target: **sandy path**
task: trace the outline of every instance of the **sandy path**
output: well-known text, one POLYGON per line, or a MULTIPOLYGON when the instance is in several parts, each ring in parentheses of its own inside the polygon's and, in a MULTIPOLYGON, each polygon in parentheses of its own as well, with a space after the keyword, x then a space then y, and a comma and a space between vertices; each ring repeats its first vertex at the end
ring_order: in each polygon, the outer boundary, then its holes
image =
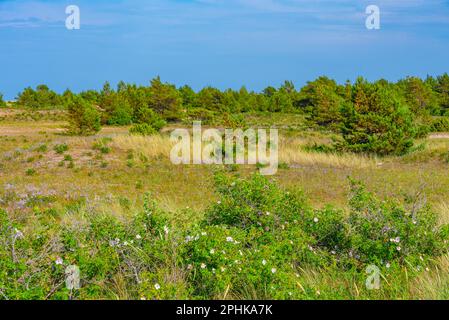
POLYGON ((432 134, 428 137, 431 139, 449 139, 449 133, 434 133, 436 134, 432 134))

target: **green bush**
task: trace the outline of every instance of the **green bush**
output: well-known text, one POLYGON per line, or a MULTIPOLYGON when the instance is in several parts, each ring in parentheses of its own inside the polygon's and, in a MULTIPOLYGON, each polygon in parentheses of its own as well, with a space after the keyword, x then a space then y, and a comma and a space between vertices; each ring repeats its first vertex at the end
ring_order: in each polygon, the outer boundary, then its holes
MULTIPOLYGON (((47 294, 54 288, 54 282, 64 280, 64 270, 59 266, 51 267, 55 260, 50 258, 55 252, 49 246, 52 237, 53 227, 42 228, 36 231, 32 234, 27 234, 23 232, 23 225, 12 221, 6 211, 0 209, 0 242, 1 246, 0 253, 0 286, 2 294, 0 299, 9 299, 13 300, 20 299, 44 299, 47 294)), ((68 298, 67 290, 61 288, 55 296, 61 298, 68 298)))
POLYGON ((430 131, 433 132, 449 132, 449 117, 438 117, 433 120, 430 126, 430 131))
POLYGON ((69 148, 67 144, 63 143, 65 144, 59 144, 55 145, 53 149, 54 149, 54 151, 58 154, 62 154, 67 151, 68 151, 69 148))
POLYGON ((345 141, 343 148, 353 152, 374 153, 379 155, 398 154, 403 154, 409 150, 413 145, 413 140, 417 133, 413 115, 396 91, 387 84, 380 82, 374 84, 370 84, 360 78, 354 86, 352 96, 352 103, 347 105, 342 110, 343 118, 342 133, 345 141))
POLYGON ((156 112, 149 108, 141 108, 138 112, 138 116, 137 121, 139 122, 132 126, 130 130, 130 134, 143 135, 152 135, 158 132, 167 124, 165 120, 160 117, 156 112))
POLYGON ((73 95, 70 99, 68 103, 69 127, 69 132, 74 134, 85 135, 91 135, 96 133, 101 130, 101 118, 100 114, 94 106, 89 102, 78 96, 73 95))
POLYGON ((145 136, 154 135, 158 133, 158 131, 153 127, 149 124, 143 123, 145 124, 139 124, 133 125, 130 129, 130 134, 136 135, 140 135, 145 136))
POLYGON ((245 117, 241 114, 234 114, 224 113, 220 122, 216 124, 221 125, 227 128, 236 128, 243 129, 247 128, 247 123, 246 125, 245 117))
POLYGON ((353 182, 350 203, 351 212, 349 216, 342 211, 329 207, 319 210, 310 209, 301 197, 287 193, 261 176, 255 175, 250 180, 234 179, 219 174, 217 183, 220 199, 208 212, 202 228, 188 237, 186 256, 193 271, 195 292, 202 297, 217 297, 229 286, 242 295, 248 288, 258 293, 257 297, 274 297, 289 298, 291 292, 298 292, 290 288, 288 281, 292 281, 299 272, 296 266, 320 268, 327 265, 335 265, 343 272, 361 271, 371 264, 387 269, 393 265, 423 265, 430 259, 442 255, 447 249, 447 227, 439 228, 436 221, 436 215, 426 207, 413 206, 410 210, 396 202, 379 200, 365 190, 361 184, 353 182))
POLYGON ((349 236, 348 245, 345 250, 350 257, 354 257, 360 263, 370 263, 385 264, 393 262, 405 263, 405 261, 416 263, 425 258, 429 258, 441 255, 446 247, 444 242, 445 236, 438 227, 436 214, 423 204, 419 203, 420 198, 408 209, 394 201, 380 201, 371 194, 365 191, 364 186, 356 182, 352 182, 352 193, 349 203, 352 211, 348 220, 349 236))
POLYGON ((112 125, 123 126, 131 124, 133 115, 133 110, 130 104, 127 99, 121 95, 116 95, 111 104, 110 109, 107 114, 108 116, 107 121, 106 121, 108 125, 112 125))
POLYGON ((25 173, 27 176, 31 176, 36 175, 36 170, 32 168, 28 168, 30 169, 27 169, 25 173))
MULTIPOLYGON (((449 227, 437 225, 435 214, 418 201, 402 204, 392 201, 381 201, 366 191, 360 183, 352 182, 349 214, 331 207, 315 210, 309 207, 301 194, 288 192, 258 174, 244 180, 221 173, 216 175, 218 201, 206 210, 204 219, 183 226, 170 224, 170 214, 162 210, 149 194, 145 195, 142 209, 126 217, 95 211, 84 197, 67 204, 64 210, 69 215, 79 215, 81 220, 68 220, 61 225, 56 217, 61 216, 56 210, 39 208, 52 199, 32 198, 25 204, 36 216, 32 218, 32 229, 23 218, 0 209, 0 286, 2 298, 13 299, 194 299, 304 299, 353 297, 352 284, 361 283, 360 291, 361 297, 376 298, 376 292, 364 290, 365 270, 368 265, 375 264, 390 283, 382 289, 399 298, 413 277, 433 260, 447 252, 449 227), (80 289, 71 291, 64 286, 65 270, 70 264, 80 268, 80 289), (309 271, 319 276, 313 285, 306 283, 309 271), (347 281, 351 288, 338 287, 338 281, 347 281), (336 284, 332 287, 328 286, 330 278, 336 284), (408 270, 404 280, 404 268, 408 270)), ((129 208, 129 201, 121 198, 117 202, 122 206, 129 208)), ((15 195, 9 195, 4 201, 15 201, 15 195)))
POLYGON ((202 121, 203 124, 212 124, 217 115, 214 111, 209 110, 205 108, 199 107, 193 107, 188 110, 186 123, 190 123, 193 121, 202 121))
POLYGON ((48 148, 46 144, 41 144, 37 147, 36 147, 35 151, 38 152, 43 153, 47 152, 48 148))
POLYGON ((110 140, 106 138, 103 138, 93 144, 92 149, 100 151, 101 154, 108 154, 111 152, 111 148, 108 146, 108 142, 110 142, 110 140))

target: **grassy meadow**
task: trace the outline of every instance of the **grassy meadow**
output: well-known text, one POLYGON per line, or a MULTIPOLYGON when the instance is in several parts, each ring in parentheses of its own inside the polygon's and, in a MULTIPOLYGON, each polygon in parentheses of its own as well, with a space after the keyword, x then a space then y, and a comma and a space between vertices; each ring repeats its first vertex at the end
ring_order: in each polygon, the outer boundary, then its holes
MULTIPOLYGON (((169 159, 170 145, 169 130, 187 124, 172 124, 160 134, 146 137, 130 135, 127 127, 105 126, 96 136, 66 136, 64 116, 59 112, 41 111, 41 115, 32 120, 24 111, 2 109, 0 116, 0 207, 8 213, 9 219, 20 226, 20 231, 26 236, 35 232, 36 228, 46 228, 47 221, 59 226, 71 226, 85 223, 89 214, 113 217, 119 221, 132 219, 134 213, 141 211, 144 205, 145 194, 149 193, 165 215, 170 228, 184 230, 193 227, 203 219, 206 211, 221 199, 214 185, 214 174, 221 170, 228 176, 249 177, 258 170, 255 166, 240 166, 172 165, 169 159)), ((247 118, 248 126, 275 127, 280 129, 279 161, 280 167, 276 175, 269 178, 283 190, 302 195, 313 210, 320 210, 330 205, 348 214, 349 178, 362 182, 368 190, 381 199, 395 199, 401 203, 418 195, 438 216, 438 224, 449 223, 449 133, 434 134, 418 141, 412 151, 402 156, 375 157, 358 154, 323 152, 315 150, 310 146, 327 144, 339 138, 334 134, 309 130, 301 115, 277 115, 273 117, 254 113, 247 118)), ((407 270, 407 266, 400 267, 391 274, 382 274, 382 287, 378 290, 365 290, 365 272, 341 273, 330 267, 313 268, 298 266, 296 280, 290 282, 293 298, 306 299, 449 299, 449 258, 447 251, 418 272, 407 270)), ((59 292, 61 286, 49 280, 50 284, 42 289, 42 294, 22 295, 22 289, 12 290, 0 275, 0 298, 66 298, 73 295, 77 298, 119 299, 205 297, 193 294, 186 279, 189 266, 170 260, 157 281, 152 274, 139 275, 138 283, 150 283, 150 289, 142 285, 139 290, 130 289, 126 273, 117 272, 100 280, 89 274, 90 281, 95 283, 95 289, 81 290, 78 294, 59 292), (163 282, 171 284, 163 296, 157 286, 164 286, 163 282)), ((224 284, 224 289, 206 297, 231 299, 278 298, 275 294, 248 286, 247 293, 224 284)), ((46 257, 44 265, 51 269, 61 249, 56 249, 46 257)), ((62 259, 80 263, 75 257, 62 259)))

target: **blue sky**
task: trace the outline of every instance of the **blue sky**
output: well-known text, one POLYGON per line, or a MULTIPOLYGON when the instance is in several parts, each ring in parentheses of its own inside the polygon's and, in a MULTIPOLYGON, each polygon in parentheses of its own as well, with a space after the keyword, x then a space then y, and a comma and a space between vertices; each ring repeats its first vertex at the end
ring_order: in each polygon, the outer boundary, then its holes
POLYGON ((244 85, 253 90, 260 90, 269 85, 279 85, 285 80, 292 80, 298 87, 320 75, 327 75, 341 82, 362 75, 371 80, 382 78, 393 80, 409 75, 425 76, 449 72, 449 1, 431 0, 184 0, 124 0, 18 1, 0 0, 0 90, 7 99, 12 99, 25 87, 44 83, 58 91, 70 88, 75 91, 91 88, 100 88, 107 79, 114 85, 120 80, 144 85, 157 74, 164 80, 179 85, 188 84, 197 89, 207 85, 236 88, 244 85), (81 12, 81 30, 68 31, 65 27, 65 7, 70 4, 79 5, 81 12), (379 5, 381 12, 381 30, 367 30, 365 26, 365 8, 370 4, 379 5))

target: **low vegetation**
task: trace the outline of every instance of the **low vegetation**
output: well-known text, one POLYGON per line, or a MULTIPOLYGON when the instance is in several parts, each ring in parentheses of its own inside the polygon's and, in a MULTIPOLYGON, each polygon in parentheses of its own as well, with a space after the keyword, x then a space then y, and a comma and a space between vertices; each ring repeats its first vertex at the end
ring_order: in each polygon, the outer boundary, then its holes
MULTIPOLYGON (((22 206, 33 207, 34 216, 17 221, 5 211, 1 211, 0 250, 2 275, 0 281, 2 295, 10 299, 91 299, 114 298, 149 299, 223 299, 230 298, 253 299, 306 299, 323 298, 330 299, 353 298, 352 286, 359 287, 357 298, 380 298, 415 297, 410 283, 422 280, 422 272, 437 267, 435 261, 446 257, 449 225, 437 225, 437 215, 427 207, 414 203, 405 206, 393 201, 383 202, 367 192, 361 184, 352 182, 348 216, 341 210, 329 206, 319 210, 311 208, 302 196, 283 190, 258 174, 244 180, 220 173, 215 176, 219 200, 207 209, 202 220, 186 225, 170 224, 169 213, 162 210, 148 193, 144 199, 143 208, 124 219, 100 213, 85 200, 67 208, 71 218, 60 224, 61 213, 55 210, 40 210, 35 205, 53 201, 51 195, 28 194, 22 206), (373 264, 381 270, 385 283, 382 290, 367 290, 364 286, 365 268, 373 264), (63 286, 65 267, 78 264, 82 275, 82 288, 73 292, 63 286), (326 284, 326 277, 337 274, 342 283, 326 284), (310 273, 321 273, 326 276, 322 280, 309 281, 310 273), (401 276, 407 271, 407 279, 401 276)), ((424 293, 422 297, 433 295, 443 296, 449 289, 447 285, 424 293)), ((8 201, 15 201, 17 195, 10 191, 8 201)), ((120 200, 123 206, 129 206, 128 201, 120 200)))
POLYGON ((25 89, 14 103, 0 103, 0 299, 449 299, 449 178, 447 174, 449 163, 449 77, 408 78, 392 83, 383 80, 370 83, 363 79, 341 85, 323 76, 297 90, 290 81, 278 88, 269 87, 259 93, 242 90, 221 90, 209 87, 196 92, 187 86, 178 88, 154 78, 149 87, 120 83, 115 90, 107 83, 100 92, 91 90, 77 94, 67 91, 60 95, 43 86, 25 89), (270 179, 259 175, 257 166, 246 165, 176 166, 168 160, 173 143, 168 133, 174 128, 191 128, 193 120, 203 120, 203 127, 238 128, 279 128, 279 171, 270 179), (80 270, 80 288, 71 290, 66 287, 66 270, 74 266, 80 270), (374 289, 366 285, 373 270, 379 274, 379 287, 374 289))

